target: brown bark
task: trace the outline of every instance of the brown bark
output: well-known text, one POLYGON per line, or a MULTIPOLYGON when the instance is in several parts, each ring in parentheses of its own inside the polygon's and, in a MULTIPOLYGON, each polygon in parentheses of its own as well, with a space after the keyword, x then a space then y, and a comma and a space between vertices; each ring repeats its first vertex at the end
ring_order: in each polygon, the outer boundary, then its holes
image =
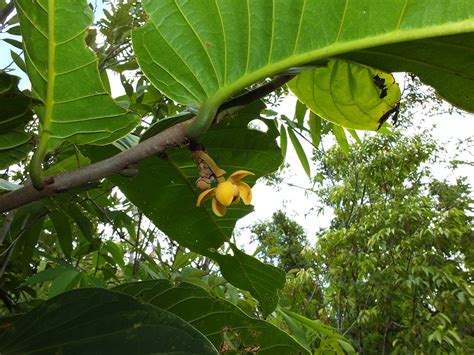
POLYGON ((168 148, 185 144, 187 127, 195 120, 192 119, 176 125, 165 130, 137 145, 110 158, 104 160, 73 171, 60 174, 46 178, 46 186, 41 190, 36 190, 30 183, 22 188, 0 196, 0 214, 9 211, 45 197, 49 197, 55 194, 73 189, 118 173, 129 166, 138 162, 148 157, 162 153, 168 148))

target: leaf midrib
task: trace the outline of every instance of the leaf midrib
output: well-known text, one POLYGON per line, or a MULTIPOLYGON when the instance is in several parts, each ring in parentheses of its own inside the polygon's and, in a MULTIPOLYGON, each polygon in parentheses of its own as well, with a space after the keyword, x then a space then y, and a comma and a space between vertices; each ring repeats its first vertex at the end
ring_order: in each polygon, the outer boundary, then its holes
POLYGON ((55 80, 56 39, 55 38, 55 0, 48 0, 48 52, 47 95, 45 106, 45 115, 41 131, 40 146, 47 146, 49 138, 52 119, 52 114, 54 102, 55 80))
POLYGON ((402 31, 398 30, 383 34, 350 41, 341 42, 337 42, 330 45, 300 54, 290 56, 284 60, 267 65, 253 72, 247 72, 237 80, 218 89, 212 96, 208 97, 208 101, 220 103, 224 101, 244 88, 262 79, 279 73, 288 68, 295 67, 322 59, 354 51, 403 42, 466 33, 474 30, 474 19, 470 19, 454 24, 446 24, 425 28, 402 31))

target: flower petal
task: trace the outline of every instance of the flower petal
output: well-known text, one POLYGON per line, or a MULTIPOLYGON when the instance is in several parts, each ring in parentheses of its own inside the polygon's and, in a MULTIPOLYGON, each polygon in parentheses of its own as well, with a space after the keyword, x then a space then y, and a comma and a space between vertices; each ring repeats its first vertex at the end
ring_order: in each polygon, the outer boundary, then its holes
POLYGON ((215 188, 211 188, 202 192, 198 197, 196 206, 199 207, 203 203, 214 196, 215 194, 215 188))
POLYGON ((220 203, 221 204, 225 206, 229 206, 231 204, 235 194, 236 194, 236 186, 232 183, 228 181, 224 181, 224 182, 219 183, 217 187, 216 186, 215 196, 216 198, 220 203))
POLYGON ((232 182, 236 182, 247 176, 251 175, 255 175, 254 173, 247 171, 243 170, 239 170, 232 173, 227 180, 232 182))
POLYGON ((249 205, 251 203, 252 199, 252 191, 249 185, 243 182, 237 182, 236 184, 239 189, 239 194, 243 201, 245 205, 249 205))
POLYGON ((226 211, 226 206, 222 205, 216 198, 213 198, 212 201, 212 209, 215 214, 220 217, 222 217, 225 215, 226 211))

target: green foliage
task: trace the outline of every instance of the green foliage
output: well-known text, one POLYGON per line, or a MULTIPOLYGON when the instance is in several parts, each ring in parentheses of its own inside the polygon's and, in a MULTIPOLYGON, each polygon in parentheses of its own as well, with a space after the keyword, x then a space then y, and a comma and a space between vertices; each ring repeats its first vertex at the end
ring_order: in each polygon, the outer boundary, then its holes
POLYGON ((124 284, 114 289, 114 291, 126 293, 174 314, 189 322, 194 327, 207 337, 221 352, 228 351, 240 351, 257 352, 261 354, 290 354, 297 353, 308 354, 307 350, 287 334, 270 323, 259 319, 251 318, 235 305, 219 297, 213 296, 207 291, 197 286, 183 282, 177 286, 172 286, 168 280, 157 280, 147 282, 124 284))
POLYGON ((252 229, 252 236, 253 240, 258 242, 259 245, 257 254, 262 260, 276 265, 287 272, 294 269, 305 268, 306 262, 302 254, 307 243, 304 231, 302 227, 290 219, 281 211, 277 211, 273 215, 271 220, 264 223, 256 224, 252 229))
MULTIPOLYGON (((437 93, 452 104, 469 112, 474 112, 473 88, 472 83, 472 68, 466 65, 470 59, 474 41, 472 33, 459 34, 461 35, 430 38, 399 44, 394 44, 343 54, 341 58, 378 68, 387 72, 400 71, 415 73, 426 84, 436 88, 437 93)), ((423 6, 420 1, 416 6, 423 6)), ((456 10, 463 11, 462 6, 456 10)), ((472 18, 467 23, 472 22, 472 18)))
POLYGON ((472 235, 468 187, 460 180, 454 185, 432 179, 425 164, 432 161, 437 148, 428 136, 405 138, 398 134, 368 140, 359 148, 354 147, 348 157, 333 149, 321 159, 322 175, 330 174, 333 184, 318 191, 326 204, 334 208, 335 217, 329 230, 320 234, 315 252, 321 281, 329 286, 325 292, 325 314, 341 332, 345 332, 357 342, 359 350, 368 353, 379 353, 390 349, 397 354, 418 350, 431 352, 440 349, 451 351, 464 345, 466 353, 470 351, 467 341, 472 331, 473 294, 468 282, 472 278, 470 242, 472 235))
POLYGON ((159 352, 164 353, 199 354, 217 354, 216 350, 203 335, 181 319, 166 311, 149 304, 144 304, 129 296, 101 289, 84 289, 70 292, 47 301, 32 311, 7 323, 3 323, 0 332, 0 351, 5 354, 14 353, 29 353, 48 354, 52 352, 79 353, 102 353, 113 352, 117 354, 137 353, 142 354, 159 352))
MULTIPOLYGON (((363 146, 381 161, 369 160, 364 179, 377 181, 364 189, 386 193, 384 198, 370 200, 347 198, 343 183, 358 188, 363 180, 351 181, 353 165, 366 152, 350 147, 343 128, 323 120, 335 117, 335 112, 306 115, 307 108, 299 101, 293 121, 282 116, 280 130, 260 112, 271 115, 270 105, 288 93, 279 80, 339 57, 369 72, 411 70, 461 108, 472 110, 472 68, 469 53, 474 25, 474 7, 469 0, 433 5, 430 0, 373 4, 365 1, 290 1, 258 2, 226 1, 144 1, 142 5, 132 0, 107 1, 103 18, 92 28, 93 11, 86 1, 20 0, 13 2, 0 1, 0 43, 23 50, 11 54, 12 62, 27 74, 32 90, 19 91, 17 78, 9 73, 10 65, 0 70, 0 169, 0 208, 7 191, 19 189, 19 201, 33 193, 47 197, 19 207, 0 217, 0 298, 2 302, 0 325, 0 352, 5 353, 28 352, 152 352, 213 353, 227 351, 295 353, 319 352, 354 353, 341 331, 358 343, 368 331, 367 344, 380 344, 378 327, 369 328, 371 318, 384 317, 392 322, 385 333, 393 349, 402 352, 414 344, 433 349, 451 350, 467 337, 471 292, 464 282, 472 264, 472 251, 467 251, 468 188, 460 182, 456 188, 440 182, 427 189, 417 168, 435 147, 405 150, 409 157, 385 160, 369 146, 363 146), (331 129, 348 157, 334 152, 318 157, 324 175, 341 165, 341 187, 322 186, 320 194, 337 211, 333 226, 318 246, 321 257, 313 257, 300 228, 281 213, 274 216, 274 223, 254 230, 268 265, 240 251, 231 239, 237 220, 252 211, 251 206, 232 205, 224 218, 215 217, 208 206, 196 207, 198 169, 185 145, 202 144, 227 174, 242 169, 254 172, 249 184, 279 168, 289 137, 309 177, 311 167, 299 139, 310 135, 315 148, 331 129), (121 168, 120 176, 103 173, 71 188, 54 190, 62 175, 76 178, 86 171, 110 167, 108 157, 126 156, 148 138, 161 138, 183 121, 183 137, 166 137, 166 151, 121 168), (414 254, 406 272, 382 263, 393 278, 379 275, 374 256, 381 249, 387 256, 396 251, 401 265, 414 254), (357 285, 377 284, 379 276, 384 295, 368 286, 369 297, 359 302, 357 285), (110 96, 113 74, 119 77, 126 94, 114 100, 110 96), (403 175, 387 178, 383 166, 403 166, 403 175), (389 280, 405 293, 386 301, 389 280), (370 249, 371 260, 358 262, 365 254, 353 252, 352 246, 370 249), (403 318, 415 298, 417 307, 411 321, 403 318), (349 255, 341 261, 336 254, 324 260, 336 247, 349 255), (408 224, 409 241, 400 238, 404 223, 408 224), (118 286, 116 290, 127 290, 133 297, 104 289, 118 286), (351 284, 352 270, 363 276, 351 284), (332 290, 343 286, 335 301, 332 290), (386 308, 370 304, 374 298, 386 308), (356 226, 371 230, 368 236, 356 226), (403 324, 397 333, 391 325, 403 324), (270 90, 274 96, 261 100, 270 90), (396 199, 409 192, 407 200, 396 199)), ((382 89, 370 78, 363 82, 345 76, 338 91, 324 101, 363 92, 360 88, 382 89)), ((370 117, 378 121, 387 108, 370 117)), ((403 138, 390 136, 392 146, 403 138)))
POLYGON ((325 119, 341 126, 354 129, 377 130, 382 123, 381 119, 388 113, 395 109, 401 97, 401 92, 394 78, 389 74, 371 68, 349 63, 341 60, 330 60, 326 67, 318 67, 312 70, 305 71, 295 77, 288 85, 293 93, 314 112, 325 119))
MULTIPOLYGON (((188 149, 177 149, 168 153, 164 158, 153 157, 143 161, 138 168, 140 172, 132 178, 116 177, 109 178, 127 197, 130 201, 143 210, 145 214, 158 227, 170 237, 191 250, 211 258, 220 264, 223 275, 236 286, 249 291, 259 300, 265 315, 271 313, 276 306, 278 301, 276 290, 281 287, 284 280, 283 274, 275 271, 271 266, 266 266, 250 257, 240 257, 239 251, 234 251, 234 255, 222 255, 215 251, 229 240, 236 221, 251 211, 251 207, 238 205, 229 207, 224 219, 216 216, 212 213, 210 206, 196 207, 198 191, 194 184, 199 175, 188 149), (267 284, 262 284, 261 279, 253 280, 255 273, 254 266, 262 273, 261 278, 270 280, 267 284), (173 205, 180 214, 170 214, 169 210, 173 205)), ((247 127, 250 121, 258 118, 262 106, 260 102, 246 108, 229 122, 223 122, 218 126, 209 130, 202 142, 216 161, 224 163, 219 165, 230 174, 236 167, 256 173, 252 180, 277 169, 281 162, 280 150, 276 144, 275 139, 278 133, 270 126, 267 134, 247 127)), ((100 160, 106 158, 111 151, 118 149, 111 147, 90 148, 90 158, 100 160)))
POLYGON ((0 169, 4 169, 14 163, 23 159, 33 147, 31 143, 32 137, 31 135, 23 131, 25 124, 33 118, 33 113, 31 110, 32 99, 20 91, 17 86, 19 81, 18 77, 0 71, 0 104, 2 108, 0 115, 0 127, 1 131, 0 138, 0 169))
MULTIPOLYGON (((384 44, 440 35, 437 29, 444 27, 447 32, 460 33, 472 30, 472 24, 469 20, 474 10, 469 0, 458 2, 454 12, 447 2, 431 8, 427 25, 419 20, 420 10, 430 6, 430 1, 420 1, 414 6, 407 6, 402 2, 374 6, 360 1, 348 3, 339 0, 328 3, 317 1, 308 2, 279 0, 269 4, 232 2, 216 3, 212 1, 190 2, 176 2, 169 0, 159 3, 149 0, 143 3, 150 20, 144 27, 134 33, 134 46, 140 66, 153 83, 169 97, 183 104, 201 104, 210 98, 221 100, 241 90, 250 84, 285 69, 347 52, 384 44), (181 30, 177 36, 175 29, 178 26, 181 30), (372 16, 365 15, 368 10, 372 16), (316 15, 319 21, 313 21, 316 15)), ((403 44, 396 53, 404 53, 403 44)), ((469 83, 463 81, 463 87, 468 87, 469 83)), ((449 79, 456 80, 453 72, 449 79)), ((437 80, 433 84, 443 84, 437 80)))
POLYGON ((32 84, 32 91, 45 105, 34 108, 41 121, 40 144, 50 150, 56 148, 65 140, 72 141, 78 144, 105 144, 116 140, 132 130, 138 124, 138 117, 128 112, 116 104, 104 89, 97 68, 97 60, 91 51, 86 48, 84 42, 84 34, 92 22, 93 13, 85 1, 62 1, 60 4, 48 1, 35 2, 20 0, 16 4, 21 26, 28 74, 32 84))

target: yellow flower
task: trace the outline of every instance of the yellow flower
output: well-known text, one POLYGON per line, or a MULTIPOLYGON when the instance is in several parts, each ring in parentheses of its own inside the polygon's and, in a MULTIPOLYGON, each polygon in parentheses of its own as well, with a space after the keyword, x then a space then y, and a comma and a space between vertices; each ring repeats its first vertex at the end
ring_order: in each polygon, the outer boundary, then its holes
POLYGON ((215 214, 220 217, 224 216, 226 212, 226 207, 239 202, 241 198, 245 205, 250 205, 252 198, 252 192, 249 185, 240 181, 243 178, 250 175, 255 175, 252 173, 244 170, 240 170, 231 174, 227 180, 220 181, 216 187, 204 191, 198 196, 197 203, 198 208, 206 201, 212 198, 212 209, 215 214))

